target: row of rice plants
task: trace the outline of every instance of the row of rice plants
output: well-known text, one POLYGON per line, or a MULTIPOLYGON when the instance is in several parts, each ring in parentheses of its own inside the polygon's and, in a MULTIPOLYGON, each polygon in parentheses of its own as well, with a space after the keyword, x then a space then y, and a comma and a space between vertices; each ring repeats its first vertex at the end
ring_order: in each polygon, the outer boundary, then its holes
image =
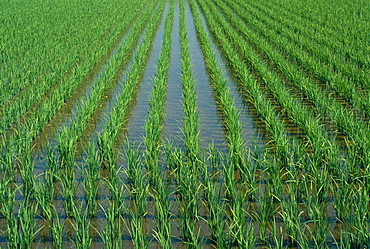
POLYGON ((74 147, 84 131, 86 127, 87 123, 91 116, 99 105, 101 98, 104 93, 112 83, 113 78, 117 74, 117 70, 121 67, 122 63, 127 62, 127 57, 136 43, 137 38, 146 22, 146 18, 151 15, 152 8, 154 4, 152 6, 148 6, 145 12, 141 14, 141 19, 138 19, 133 26, 126 38, 125 41, 118 50, 114 57, 108 62, 108 66, 106 71, 98 77, 98 79, 94 82, 88 95, 83 97, 80 104, 77 107, 76 112, 71 123, 67 128, 66 126, 62 127, 60 132, 57 136, 58 148, 61 164, 73 165, 73 158, 68 157, 73 157, 74 151, 74 147))
POLYGON ((195 162, 199 155, 199 135, 198 124, 199 120, 197 108, 196 103, 196 92, 194 88, 195 82, 191 68, 191 65, 188 42, 189 44, 188 36, 186 28, 185 12, 184 8, 184 2, 180 0, 179 35, 180 39, 181 65, 181 80, 183 89, 182 97, 183 101, 184 119, 183 126, 184 144, 186 149, 187 155, 189 162, 195 162))
MULTIPOLYGON (((92 59, 96 61, 103 55, 112 44, 119 34, 119 30, 113 30, 105 36, 103 44, 97 42, 93 47, 89 46, 88 51, 84 56, 84 60, 82 60, 80 66, 74 58, 72 67, 66 75, 65 69, 63 69, 63 74, 58 78, 44 78, 28 87, 18 87, 23 90, 24 94, 14 96, 17 98, 10 102, 12 104, 6 105, 2 108, 2 115, 0 132, 1 134, 24 115, 25 115, 26 111, 30 112, 34 111, 32 108, 37 110, 37 105, 46 97, 48 97, 53 94, 54 88, 59 88, 56 83, 61 84, 65 81, 69 82, 74 78, 78 77, 77 73, 85 67, 91 68, 95 63, 92 63, 92 59), (88 65, 84 65, 84 63, 88 63, 88 65)), ((122 20, 122 24, 115 28, 121 29, 128 26, 132 15, 128 15, 122 20)), ((133 13, 137 13, 139 7, 133 13)), ((52 75, 51 73, 46 75, 52 75)))
POLYGON ((241 126, 239 122, 239 110, 235 106, 234 101, 230 94, 229 88, 221 70, 217 64, 217 61, 215 55, 212 51, 208 37, 203 27, 194 5, 193 2, 189 2, 190 4, 194 20, 195 27, 202 51, 206 67, 210 77, 218 105, 219 104, 223 119, 223 123, 226 131, 227 144, 231 159, 237 167, 242 167, 243 161, 241 154, 244 149, 244 143, 241 134, 241 126))
MULTIPOLYGON (((170 212, 169 191, 165 185, 165 179, 166 177, 159 164, 160 148, 162 145, 162 141, 161 137, 163 128, 163 122, 165 111, 165 104, 169 67, 171 48, 171 36, 174 19, 174 1, 169 1, 169 9, 165 21, 161 48, 159 56, 156 64, 156 68, 151 92, 149 98, 149 107, 148 114, 145 121, 144 128, 144 134, 143 141, 145 148, 143 159, 141 163, 145 165, 146 179, 148 186, 148 192, 143 193, 145 202, 146 194, 149 194, 153 199, 155 205, 154 218, 155 229, 152 230, 152 234, 160 246, 164 248, 171 248, 171 241, 172 225, 170 221, 170 212)), ((143 219, 146 214, 142 214, 140 218, 143 219)))
MULTIPOLYGON (((334 89, 336 93, 354 106, 359 111, 363 113, 368 113, 370 107, 368 98, 363 98, 362 90, 358 92, 358 86, 366 88, 368 80, 365 76, 363 70, 355 70, 354 66, 340 60, 335 54, 320 46, 317 46, 316 43, 310 42, 306 36, 301 36, 295 33, 290 29, 282 27, 280 23, 268 20, 264 13, 261 14, 252 12, 254 16, 248 15, 237 6, 232 7, 245 21, 254 20, 253 27, 266 37, 269 41, 276 45, 287 55, 294 59, 300 66, 304 66, 306 70, 320 80, 321 83, 325 83, 328 89, 334 89), (357 77, 356 81, 350 81, 342 74, 351 71, 357 77), (312 56, 303 50, 297 49, 297 44, 312 53, 312 56), (259 22, 254 19, 257 17, 266 23, 259 22), (325 63, 321 62, 323 58, 330 59, 325 63), (278 29, 280 34, 276 35, 278 29)), ((288 74, 293 76, 294 80, 302 80, 296 79, 299 75, 288 74)), ((275 64, 280 66, 281 59, 275 64)), ((299 78, 304 78, 303 73, 299 78)))
POLYGON ((226 42, 227 40, 223 37, 219 37, 221 45, 223 43, 222 51, 230 62, 230 64, 233 69, 243 88, 247 93, 257 112, 265 124, 268 131, 273 140, 274 146, 277 154, 281 162, 287 163, 290 159, 291 156, 287 146, 289 143, 285 133, 285 128, 283 124, 279 119, 278 115, 275 112, 270 102, 265 95, 260 89, 256 81, 252 78, 247 69, 238 59, 236 50, 226 42))
MULTIPOLYGON (((224 120, 229 151, 226 156, 221 157, 221 162, 217 164, 218 153, 213 148, 210 152, 209 158, 214 158, 216 161, 210 163, 212 167, 216 172, 209 172, 207 167, 208 163, 200 161, 197 163, 202 184, 199 187, 195 182, 192 185, 204 190, 204 203, 207 209, 209 216, 204 220, 211 230, 211 240, 219 246, 222 247, 238 244, 242 247, 248 247, 254 244, 253 234, 252 229, 247 229, 245 221, 246 211, 243 207, 245 198, 248 192, 242 187, 238 186, 236 179, 237 172, 240 172, 244 183, 247 189, 250 187, 247 183, 253 181, 254 175, 245 159, 250 157, 246 152, 240 137, 240 126, 238 122, 238 111, 235 107, 222 74, 217 65, 206 33, 202 25, 195 1, 189 1, 190 7, 193 15, 195 28, 199 39, 207 69, 214 84, 216 94, 216 98, 220 105, 224 120)), ((178 160, 177 164, 179 168, 184 167, 182 161, 178 160)))
POLYGON ((6 49, 2 51, 4 66, 2 69, 3 90, 0 96, 0 101, 1 105, 11 103, 17 95, 38 94, 37 91, 33 90, 35 85, 44 84, 54 84, 86 53, 94 46, 102 42, 101 37, 112 31, 111 25, 114 19, 124 19, 119 11, 124 5, 117 3, 102 8, 96 3, 88 7, 82 4, 75 6, 80 12, 89 11, 87 8, 94 9, 97 13, 99 10, 103 16, 107 11, 114 14, 110 16, 98 25, 94 24, 97 20, 95 16, 81 15, 76 11, 60 11, 60 9, 71 8, 68 4, 59 3, 43 13, 49 18, 41 18, 38 11, 40 3, 34 1, 32 7, 26 8, 23 4, 21 8, 16 9, 10 4, 5 6, 11 10, 4 9, 4 19, 8 20, 7 13, 12 13, 12 20, 9 24, 5 22, 4 26, 11 30, 10 25, 15 25, 18 21, 23 24, 17 27, 18 33, 8 38, 11 32, 6 32, 2 35, 4 43, 6 49), (87 28, 80 32, 76 32, 76 25, 81 25, 87 23, 87 28), (27 15, 27 22, 23 22, 27 15), (77 17, 70 17, 74 15, 79 15, 77 17), (29 93, 26 89, 30 89, 29 93), (84 42, 81 43, 82 38, 84 42))
MULTIPOLYGON (((210 45, 214 54, 219 67, 222 72, 228 87, 230 94, 233 99, 235 105, 239 111, 239 122, 242 128, 241 132, 244 145, 248 147, 252 145, 255 146, 262 146, 261 135, 264 133, 263 128, 255 124, 252 117, 256 117, 254 111, 248 107, 251 106, 246 102, 246 98, 243 98, 232 74, 228 71, 229 67, 222 55, 219 49, 217 49, 217 45, 214 39, 212 39, 212 35, 207 26, 204 18, 201 14, 200 18, 210 41, 210 45), (247 108, 245 112, 241 110, 247 108)), ((222 122, 221 113, 219 110, 219 106, 214 98, 215 94, 212 88, 210 88, 212 96, 212 105, 216 105, 216 110, 218 118, 217 122, 222 126, 219 128, 224 129, 224 132, 218 131, 218 134, 223 135, 219 137, 219 141, 215 140, 211 142, 217 144, 217 143, 221 144, 222 142, 226 151, 228 144, 224 142, 224 138, 225 127, 222 122)), ((208 73, 206 69, 201 69, 207 74, 208 82, 209 87, 213 85, 209 83, 213 81, 208 77, 208 73)), ((200 113, 203 113, 202 105, 200 105, 200 113)), ((208 141, 207 144, 208 144, 212 141, 208 141)))
MULTIPOLYGON (((51 90, 47 97, 43 99, 37 104, 37 108, 32 112, 20 123, 15 131, 14 138, 6 137, 2 134, 3 140, 1 141, 16 139, 29 143, 47 123, 53 116, 56 112, 70 96, 73 91, 77 88, 81 81, 99 59, 106 51, 117 37, 118 33, 112 33, 107 39, 103 47, 98 47, 96 51, 90 53, 74 71, 60 82, 56 87, 51 90)), ((12 120, 4 119, 3 118, 2 123, 6 128, 10 123, 14 122, 14 117, 8 116, 12 120)), ((133 16, 129 15, 126 23, 133 17, 135 12, 132 12, 133 16)), ((25 147, 21 143, 18 148, 25 147)), ((14 116, 18 118, 18 115, 14 116)))
MULTIPOLYGON (((368 134, 368 130, 365 123, 361 120, 357 120, 352 112, 343 108, 340 104, 336 103, 333 99, 328 96, 314 83, 298 73, 299 71, 292 65, 284 62, 283 58, 277 54, 272 47, 257 38, 248 32, 246 27, 242 32, 248 37, 251 42, 267 54, 269 54, 270 59, 274 61, 284 75, 292 80, 292 83, 306 95, 312 102, 316 106, 319 113, 324 116, 330 116, 341 131, 354 141, 356 147, 355 148, 360 154, 357 159, 361 165, 367 165, 369 153, 366 148, 368 134)), ((297 115, 292 116, 298 120, 297 115)))
POLYGON ((116 168, 117 155, 114 155, 115 142, 124 117, 127 113, 128 107, 134 90, 136 86, 140 81, 143 69, 150 54, 151 45, 160 20, 163 12, 165 0, 158 3, 157 10, 153 13, 142 43, 138 49, 133 62, 127 73, 126 83, 121 93, 117 98, 116 104, 110 113, 107 121, 98 139, 99 150, 104 161, 103 165, 108 165, 110 173, 107 182, 111 193, 112 199, 104 210, 107 219, 107 223, 103 232, 104 242, 107 247, 113 248, 122 244, 122 237, 116 234, 111 238, 107 237, 121 230, 120 226, 122 219, 130 235, 134 248, 147 248, 149 243, 144 223, 146 214, 146 200, 148 193, 148 182, 143 165, 144 160, 141 156, 138 148, 132 147, 133 145, 128 144, 125 153, 127 168, 116 168), (131 208, 126 208, 123 202, 124 198, 122 195, 127 187, 128 192, 127 194, 132 204, 131 208), (128 184, 126 187, 119 177, 122 176, 121 172, 127 176, 128 184), (130 218, 126 220, 123 216, 124 212, 130 218))
POLYGON ((107 120, 98 136, 98 142, 99 150, 102 156, 102 159, 106 162, 108 166, 114 166, 116 156, 114 155, 115 151, 115 143, 118 137, 119 130, 123 125, 122 121, 127 114, 128 109, 131 102, 131 97, 137 85, 140 81, 142 77, 142 73, 146 65, 147 60, 149 56, 151 47, 159 20, 159 11, 163 11, 163 2, 161 2, 162 5, 158 7, 157 11, 154 15, 155 19, 150 22, 143 40, 138 49, 133 62, 129 69, 128 68, 124 87, 118 96, 115 105, 109 114, 107 120))
POLYGON ((312 117, 312 115, 302 105, 298 100, 293 98, 283 86, 283 84, 277 76, 270 72, 268 66, 255 54, 253 50, 240 40, 238 35, 233 29, 220 15, 211 4, 208 5, 209 9, 208 10, 203 3, 203 9, 208 17, 213 16, 216 18, 206 18, 210 25, 211 30, 215 32, 216 37, 221 37, 226 35, 221 33, 222 29, 216 29, 217 25, 215 21, 219 21, 225 32, 232 38, 233 44, 237 47, 239 51, 248 62, 251 67, 255 70, 270 90, 284 110, 285 110, 291 119, 305 132, 308 139, 308 143, 314 151, 315 160, 318 161, 322 160, 322 157, 327 158, 330 164, 330 159, 336 158, 339 154, 335 146, 331 146, 328 140, 328 136, 321 126, 318 120, 312 117), (213 10, 213 13, 210 13, 209 10, 213 10))
POLYGON ((178 20, 179 26, 179 33, 181 72, 182 94, 184 117, 182 130, 185 148, 185 154, 180 151, 169 147, 167 150, 173 150, 172 154, 169 158, 171 162, 169 166, 175 177, 176 183, 175 196, 179 222, 177 225, 181 240, 190 247, 197 247, 199 234, 196 228, 198 221, 198 210, 199 206, 198 202, 200 192, 198 187, 199 147, 198 114, 196 104, 196 94, 194 88, 195 82, 193 78, 191 67, 185 15, 184 2, 180 0, 179 5, 179 16, 178 20))
POLYGON ((153 87, 150 95, 149 106, 150 106, 147 118, 144 127, 144 134, 145 156, 148 169, 149 172, 154 173, 157 167, 158 161, 158 155, 161 142, 161 133, 163 126, 163 117, 165 109, 165 96, 168 71, 168 67, 170 56, 171 39, 170 34, 172 29, 174 10, 174 3, 171 2, 169 11, 165 22, 163 40, 161 51, 156 66, 156 72, 153 81, 153 87))
MULTIPOLYGON (((166 109, 163 121, 163 129, 162 133, 165 138, 172 141, 173 145, 180 146, 182 145, 182 137, 181 128, 183 125, 183 117, 184 115, 182 107, 181 98, 182 87, 180 79, 181 72, 180 67, 180 55, 179 38, 178 34, 179 26, 177 21, 179 17, 179 8, 176 7, 174 13, 174 22, 171 35, 171 51, 170 56, 168 78, 167 83, 165 107, 171 107, 166 109)), ((175 4, 178 6, 178 3, 175 4)))
MULTIPOLYGON (((312 186, 321 187, 315 191, 318 195, 321 191, 321 194, 316 196, 321 198, 320 199, 317 203, 319 203, 326 199, 325 198, 323 199, 327 194, 328 189, 331 185, 327 183, 327 178, 325 177, 324 179, 320 180, 320 178, 316 176, 319 175, 324 175, 328 173, 322 173, 324 172, 319 173, 317 166, 313 165, 310 170, 312 172, 308 175, 313 178, 309 180, 311 181, 315 184, 312 186)), ((297 210, 295 211, 288 209, 284 210, 286 211, 282 210, 283 219, 286 216, 287 220, 287 221, 291 220, 294 216, 288 214, 298 214, 297 210)), ((292 231, 296 231, 296 225, 294 225, 295 224, 299 224, 299 220, 298 223, 293 223, 293 225, 291 228, 290 232, 288 232, 292 238, 296 238, 297 237, 292 237, 294 232, 292 231)), ((326 231, 323 231, 318 234, 312 235, 314 236, 318 236, 327 233, 327 229, 326 231)), ((338 167, 339 164, 334 161, 329 160, 329 162, 338 167)), ((313 192, 307 191, 307 195, 308 197, 313 194, 311 193, 313 192)), ((365 241, 358 236, 356 238, 361 240, 357 243, 363 243, 360 241, 365 241)), ((292 197, 296 196, 297 195, 292 192, 293 195, 288 195, 292 197)), ((305 237, 302 237, 304 235, 299 235, 303 238, 303 241, 305 241, 305 237)), ((281 208, 283 208, 285 204, 284 203, 286 202, 283 202, 281 208)), ((362 223, 358 226, 364 226, 364 223, 362 223)), ((327 172, 327 169, 323 168, 324 171, 327 172)), ((323 221, 323 218, 318 219, 323 221)), ((299 182, 296 180, 294 180, 294 182, 299 182)), ((225 47, 223 42, 223 47, 225 47)), ((227 25, 223 25, 224 27, 227 25)), ((316 243, 317 241, 313 242, 316 243)), ((319 225, 316 226, 319 227, 319 225)), ((206 14, 206 9, 205 12, 206 14)), ((366 231, 366 226, 365 229, 366 231)), ((316 229, 315 232, 317 231, 316 229)))
POLYGON ((368 38, 366 31, 368 26, 365 13, 368 6, 365 2, 361 1, 352 2, 350 1, 343 1, 334 8, 327 2, 321 2, 318 4, 313 1, 307 2, 308 3, 303 5, 298 1, 296 1, 291 4, 271 2, 276 7, 272 7, 272 9, 285 10, 282 14, 292 20, 297 20, 303 26, 310 26, 313 32, 321 32, 319 44, 324 43, 332 47, 337 54, 341 54, 345 57, 354 62, 361 68, 365 70, 369 70, 369 59, 365 43, 364 43, 368 38), (311 9, 308 11, 304 10, 311 9))
MULTIPOLYGON (((234 162, 229 151, 225 165, 217 165, 218 152, 212 146, 206 161, 204 159, 199 150, 199 144, 197 124, 198 124, 198 113, 196 109, 194 85, 190 69, 190 62, 186 43, 187 37, 183 2, 180 2, 180 17, 179 21, 180 31, 180 44, 182 55, 182 70, 184 110, 185 115, 184 120, 184 134, 185 152, 178 151, 174 150, 171 159, 171 164, 176 175, 178 187, 178 206, 180 209, 181 226, 180 233, 184 242, 192 247, 201 247, 200 243, 204 243, 206 238, 219 247, 227 247, 231 245, 236 241, 240 246, 248 248, 253 245, 254 241, 251 229, 245 229, 245 214, 242 207, 243 203, 242 198, 237 198, 244 193, 239 193, 234 181, 234 173, 235 165, 241 161, 234 162), (207 210, 204 216, 201 210, 203 206, 207 210), (210 234, 204 234, 203 230, 210 229, 210 234), (230 205, 226 204, 225 200, 232 201, 230 205), (209 172, 210 165, 215 172, 209 172), (230 215, 225 211, 230 209, 230 215), (224 192, 226 189, 226 197, 224 192), (231 195, 235 193, 235 197, 231 195)), ((193 16, 197 23, 195 25, 197 30, 201 29, 202 36, 206 39, 207 36, 199 25, 200 21, 196 8, 194 8, 194 3, 190 3, 193 16)), ((240 151, 238 156, 244 157, 243 151, 240 151)))
MULTIPOLYGON (((307 19, 314 17, 314 15, 304 17, 297 15, 293 12, 289 11, 290 6, 282 7, 284 6, 278 6, 271 2, 261 5, 253 3, 239 2, 246 7, 254 9, 265 14, 262 20, 271 19, 280 24, 284 29, 288 28, 291 30, 296 30, 296 33, 305 36, 307 41, 312 40, 312 42, 320 46, 317 47, 323 48, 323 54, 317 56, 324 61, 328 62, 333 58, 339 59, 346 63, 339 66, 339 68, 343 67, 349 70, 339 70, 349 77, 353 77, 353 79, 358 79, 363 78, 363 74, 356 76, 353 72, 365 70, 365 64, 359 61, 366 59, 366 57, 360 55, 354 56, 357 53, 362 53, 362 51, 353 51, 355 50, 353 46, 359 44, 359 40, 356 38, 352 44, 347 42, 349 38, 344 38, 342 32, 336 32, 330 29, 329 26, 332 22, 332 20, 325 25, 321 25, 317 22, 311 22, 309 26, 301 24, 307 23, 307 19), (328 52, 332 52, 329 56, 328 52)), ((347 29, 352 26, 343 26, 342 29, 347 29)), ((313 52, 308 47, 304 47, 311 53, 313 52)), ((340 5, 335 7, 340 9, 340 5)), ((316 49, 313 46, 312 49, 316 49)), ((333 61, 331 62, 335 63, 337 62, 333 61)))
POLYGON ((190 8, 188 4, 185 5, 186 25, 189 42, 189 50, 191 62, 192 63, 191 68, 193 72, 193 76, 196 81, 194 88, 197 94, 197 104, 199 119, 199 137, 200 139, 199 144, 200 148, 206 148, 210 143, 214 144, 218 148, 222 147, 225 151, 227 148, 227 143, 225 143, 223 126, 221 117, 219 118, 220 113, 218 110, 214 95, 207 72, 201 49, 196 34, 196 30, 193 23, 194 23, 190 8))

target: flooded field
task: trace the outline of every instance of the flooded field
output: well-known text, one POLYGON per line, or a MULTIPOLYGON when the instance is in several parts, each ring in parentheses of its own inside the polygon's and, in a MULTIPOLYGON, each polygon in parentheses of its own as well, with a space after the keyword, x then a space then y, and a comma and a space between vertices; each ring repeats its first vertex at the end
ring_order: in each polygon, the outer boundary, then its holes
POLYGON ((18 9, 16 1, 10 1, 4 8, 4 29, 0 29, 0 61, 0 142, 0 248, 323 248, 366 248, 370 246, 370 201, 369 56, 367 47, 370 43, 367 33, 370 20, 365 14, 370 7, 362 0, 355 3, 344 1, 332 7, 328 2, 300 1, 167 0, 113 1, 104 4, 97 1, 51 1, 31 0, 18 9))

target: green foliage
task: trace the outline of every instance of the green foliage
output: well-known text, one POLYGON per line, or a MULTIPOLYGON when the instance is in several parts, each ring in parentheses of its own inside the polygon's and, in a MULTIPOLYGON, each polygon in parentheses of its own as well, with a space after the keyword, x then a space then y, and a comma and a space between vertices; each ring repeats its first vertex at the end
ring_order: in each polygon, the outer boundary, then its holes
POLYGON ((0 247, 15 248, 55 247, 91 248, 102 242, 106 248, 132 247, 137 248, 162 247, 213 248, 366 248, 370 246, 369 205, 370 178, 369 81, 369 4, 365 1, 282 1, 222 0, 94 1, 11 0, 1 6, 0 55, 0 247), (212 117, 215 124, 219 120, 223 128, 224 152, 214 145, 204 148, 200 144, 204 120, 200 119, 202 95, 195 90, 200 80, 208 80, 210 92, 219 116, 212 117), (182 142, 167 141, 163 129, 167 111, 170 63, 179 63, 181 74, 175 76, 182 88, 177 97, 182 99, 182 142), (139 146, 122 138, 135 106, 145 70, 150 67, 155 71, 148 100, 148 111, 143 118, 143 137, 139 146), (262 147, 248 148, 239 118, 241 112, 249 113, 255 114, 251 119, 261 130, 262 147), (206 68, 208 79, 197 79, 193 58, 199 58, 206 68), (197 39, 201 54, 197 55, 190 51, 189 37, 197 39), (147 65, 153 49, 158 49, 159 57, 154 65, 147 65), (158 31, 164 29, 160 47, 152 47, 158 31), (44 143, 39 141, 48 129, 52 130, 44 143), (173 53, 180 53, 180 62, 172 61, 173 53), (104 116, 100 127, 95 127, 98 117, 104 116), (173 44, 173 35, 178 36, 179 44, 173 44), (229 83, 222 68, 226 68, 230 77, 229 83), (243 101, 241 108, 235 105, 240 97, 243 101), (112 89, 122 85, 120 90, 112 94, 112 89), (232 92, 233 83, 238 92, 232 92), (188 29, 194 24, 195 32, 188 29))

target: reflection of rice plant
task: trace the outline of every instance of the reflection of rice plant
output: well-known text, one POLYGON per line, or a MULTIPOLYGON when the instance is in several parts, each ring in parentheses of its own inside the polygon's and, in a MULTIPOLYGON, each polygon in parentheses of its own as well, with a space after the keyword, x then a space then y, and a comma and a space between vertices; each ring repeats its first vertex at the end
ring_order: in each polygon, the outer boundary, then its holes
MULTIPOLYGON (((146 66, 147 58, 149 57, 151 45, 154 39, 155 32, 160 20, 161 13, 164 7, 164 2, 161 0, 160 5, 152 15, 147 26, 142 43, 139 45, 133 61, 128 69, 122 91, 117 96, 115 105, 110 112, 102 130, 99 134, 98 139, 99 152, 101 153, 103 162, 108 168, 113 166, 117 155, 115 155, 115 144, 118 137, 119 131, 123 124, 123 121, 128 112, 132 96, 136 88, 142 77, 142 72, 146 66)), ((135 43, 139 31, 143 28, 145 23, 144 21, 150 14, 150 10, 154 6, 150 5, 142 16, 138 24, 133 27, 132 37, 126 38, 130 40, 124 44, 128 49, 132 49, 135 43)))
POLYGON ((206 68, 212 83, 212 87, 215 93, 216 99, 221 111, 223 120, 223 124, 225 128, 230 160, 235 164, 228 165, 234 168, 244 167, 244 160, 242 156, 244 149, 244 143, 241 134, 241 126, 239 122, 239 111, 234 104, 234 100, 231 95, 225 78, 222 71, 218 65, 216 57, 211 48, 211 45, 207 34, 201 22, 198 11, 193 1, 189 1, 194 19, 194 23, 197 34, 200 41, 200 44, 206 68))
POLYGON ((63 248, 70 244, 77 248, 90 248, 94 243, 92 233, 94 229, 107 248, 122 248, 127 236, 135 248, 155 247, 172 248, 175 241, 190 248, 206 246, 252 248, 256 246, 275 248, 297 247, 304 248, 355 248, 370 247, 369 229, 369 128, 367 121, 370 108, 368 69, 368 57, 363 48, 367 24, 362 15, 364 6, 361 1, 348 5, 348 1, 338 1, 334 7, 323 1, 280 1, 249 1, 241 0, 129 1, 111 1, 103 7, 95 1, 83 2, 72 6, 63 1, 53 2, 54 7, 43 1, 48 12, 33 16, 39 5, 14 8, 14 4, 4 5, 2 14, 14 22, 5 22, 1 31, 0 104, 0 212, 2 219, 1 245, 10 248, 31 248, 42 244, 44 234, 47 247, 63 248), (219 152, 215 146, 200 149, 198 96, 195 90, 196 82, 191 64, 188 35, 197 35, 214 98, 223 124, 227 152, 219 152), (127 118, 130 114, 152 47, 164 10, 168 10, 164 23, 163 41, 149 98, 149 112, 145 122, 143 142, 145 150, 127 142, 120 155, 117 145, 127 118), (172 49, 171 39, 173 21, 179 21, 179 38, 183 112, 182 147, 163 142, 163 122, 166 112, 166 97, 168 72, 172 49), (266 148, 251 150, 242 141, 239 111, 215 55, 216 49, 220 50, 243 98, 257 114, 267 132, 263 134, 266 148), (57 145, 45 145, 38 159, 34 140, 50 121, 51 128, 58 118, 55 114, 64 106, 68 109, 69 103, 89 82, 88 90, 77 98, 77 105, 68 122, 54 136, 57 145), (125 79, 95 141, 85 145, 82 138, 99 107, 123 69, 125 79), (193 17, 196 34, 190 34, 187 30, 187 12, 193 17), (300 136, 290 135, 289 124, 299 129, 300 136), (100 62, 104 64, 100 73, 93 74, 100 62), (341 12, 340 26, 336 22, 335 12, 341 12), (30 30, 38 43, 29 43, 30 30), (174 18, 177 4, 179 8, 179 20, 174 18), (77 152, 80 147, 85 149, 81 159, 77 152), (74 11, 60 12, 61 5, 74 11), (22 22, 26 15, 32 22, 22 22), (322 17, 333 16, 332 21, 322 17), (15 28, 15 22, 23 23, 15 28))

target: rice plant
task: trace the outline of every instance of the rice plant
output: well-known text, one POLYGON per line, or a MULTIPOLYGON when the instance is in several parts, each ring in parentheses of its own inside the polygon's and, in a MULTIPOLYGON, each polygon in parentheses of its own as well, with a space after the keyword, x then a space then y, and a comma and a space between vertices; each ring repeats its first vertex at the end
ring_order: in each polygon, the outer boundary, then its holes
POLYGON ((13 248, 52 247, 90 248, 102 245, 108 248, 188 247, 193 248, 368 248, 370 244, 369 232, 370 151, 369 128, 370 92, 368 43, 369 5, 365 0, 336 2, 308 0, 272 0, 268 1, 236 0, 162 0, 60 1, 9 1, 1 6, 0 52, 0 247, 13 248), (142 122, 142 140, 132 142, 126 136, 138 117, 142 122), (180 121, 182 125, 179 137, 167 136, 167 124, 180 121), (173 99, 181 100, 181 116, 172 121, 173 99), (153 50, 158 50, 160 56, 154 63, 150 60, 153 50), (147 81, 144 73, 151 70, 154 76, 147 81), (218 140, 207 147, 202 141, 218 140), (174 67, 179 67, 180 73, 171 74, 174 67), (216 111, 207 117, 208 107, 216 111), (248 120, 252 125, 241 124, 242 120, 248 120), (147 113, 139 111, 148 104, 147 113))

